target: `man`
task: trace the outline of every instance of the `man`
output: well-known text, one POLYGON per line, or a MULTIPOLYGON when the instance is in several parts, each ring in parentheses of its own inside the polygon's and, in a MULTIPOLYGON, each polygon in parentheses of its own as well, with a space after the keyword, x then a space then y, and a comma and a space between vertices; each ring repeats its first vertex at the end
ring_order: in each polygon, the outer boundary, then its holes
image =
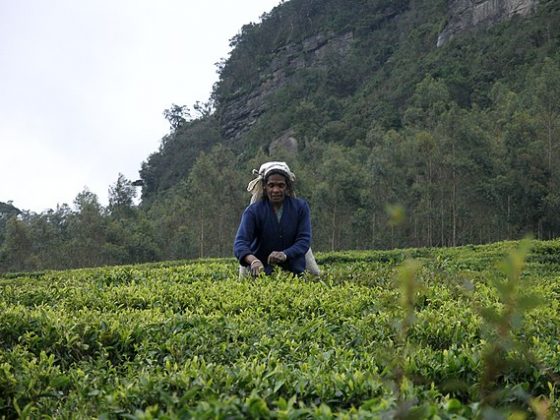
POLYGON ((301 274, 306 268, 306 254, 309 250, 311 239, 311 232, 310 211, 307 203, 303 200, 295 197, 293 191, 293 182, 296 178, 285 162, 268 162, 263 164, 257 173, 258 177, 249 184, 248 190, 253 193, 252 204, 245 209, 234 242, 234 254, 242 266, 248 268, 252 275, 256 276, 263 272, 270 274, 276 265, 295 274, 301 274))

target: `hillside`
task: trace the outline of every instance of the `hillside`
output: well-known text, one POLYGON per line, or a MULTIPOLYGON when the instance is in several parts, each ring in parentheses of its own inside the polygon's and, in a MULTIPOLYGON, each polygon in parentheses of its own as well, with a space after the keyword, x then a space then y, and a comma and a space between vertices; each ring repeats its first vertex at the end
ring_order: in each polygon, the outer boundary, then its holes
POLYGON ((321 278, 294 278, 280 272, 269 278, 238 280, 235 261, 227 259, 46 272, 35 275, 0 276, 0 417, 123 418, 435 418, 559 418, 560 334, 558 269, 559 241, 534 241, 454 248, 328 253, 317 255, 325 275, 321 278))
MULTIPOLYGON (((491 88, 500 82, 516 92, 529 76, 528 70, 546 56, 554 56, 558 46, 558 1, 479 1, 477 10, 468 11, 464 1, 376 1, 354 0, 343 4, 339 1, 291 0, 280 5, 264 16, 260 24, 246 25, 231 41, 232 53, 220 68, 220 77, 212 96, 215 113, 208 121, 221 132, 221 138, 213 137, 206 146, 184 150, 182 164, 173 161, 155 162, 165 156, 177 160, 176 146, 188 138, 197 141, 201 135, 189 130, 177 133, 173 141, 167 141, 169 152, 164 148, 146 162, 145 172, 161 166, 173 172, 179 165, 184 176, 192 165, 193 152, 209 149, 211 145, 220 142, 245 152, 240 158, 244 160, 259 147, 268 152, 285 144, 286 135, 296 141, 296 149, 303 150, 306 137, 349 145, 365 139, 372 127, 401 130, 406 123, 405 112, 413 105, 415 89, 428 76, 447 86, 449 96, 444 100, 465 109, 492 107, 491 88)), ((173 186, 175 181, 161 182, 156 186, 146 178, 144 197, 148 200, 153 192, 173 186)))
MULTIPOLYGON (((560 183, 559 164, 560 109, 557 99, 560 94, 560 3, 556 1, 473 1, 474 12, 460 9, 470 2, 422 1, 353 1, 349 2, 300 0, 285 2, 263 17, 261 24, 245 26, 232 40, 234 50, 222 66, 212 99, 216 111, 206 120, 221 137, 206 136, 205 153, 218 143, 231 150, 235 160, 231 165, 242 180, 265 159, 286 159, 300 171, 302 193, 321 214, 316 214, 316 226, 344 225, 318 234, 319 247, 332 249, 416 245, 453 245, 515 238, 529 232, 540 238, 552 238, 560 233, 559 203, 555 190, 560 183), (390 203, 403 205, 410 217, 406 231, 397 236, 386 231, 385 206, 390 203), (327 184, 337 191, 325 191, 327 184), (325 209, 338 208, 334 214, 325 209)), ((145 186, 142 193, 146 204, 173 192, 176 183, 163 176, 155 183, 146 176, 153 173, 174 174, 173 179, 188 178, 197 138, 187 124, 144 163, 145 186)), ((242 181, 233 188, 244 189, 242 181)), ((197 131, 198 120, 190 124, 197 131)))

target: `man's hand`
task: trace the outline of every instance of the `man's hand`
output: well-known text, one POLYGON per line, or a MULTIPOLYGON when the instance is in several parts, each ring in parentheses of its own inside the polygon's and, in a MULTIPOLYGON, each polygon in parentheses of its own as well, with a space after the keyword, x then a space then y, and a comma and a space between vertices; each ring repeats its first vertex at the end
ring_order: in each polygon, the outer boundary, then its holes
POLYGON ((253 276, 257 276, 262 272, 264 271, 264 266, 262 262, 258 259, 254 259, 251 263, 250 265, 250 269, 251 273, 253 276))
POLYGON ((273 251, 269 256, 267 262, 272 265, 272 264, 276 264, 284 262, 288 259, 285 253, 280 251, 273 251))

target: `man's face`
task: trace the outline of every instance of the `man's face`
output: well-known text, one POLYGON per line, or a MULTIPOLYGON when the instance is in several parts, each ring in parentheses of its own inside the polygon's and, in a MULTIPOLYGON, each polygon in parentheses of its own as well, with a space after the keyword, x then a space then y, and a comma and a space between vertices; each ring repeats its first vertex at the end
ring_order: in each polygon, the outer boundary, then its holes
POLYGON ((280 204, 284 201, 287 191, 287 185, 286 180, 284 176, 279 174, 273 174, 269 176, 265 185, 265 193, 269 201, 273 204, 280 204))

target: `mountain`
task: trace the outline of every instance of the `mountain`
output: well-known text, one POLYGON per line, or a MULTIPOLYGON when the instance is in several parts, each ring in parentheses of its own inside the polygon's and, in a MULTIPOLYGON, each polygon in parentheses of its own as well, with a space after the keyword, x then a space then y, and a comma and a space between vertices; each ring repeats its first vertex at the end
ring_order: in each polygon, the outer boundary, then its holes
POLYGON ((538 0, 452 0, 448 6, 448 21, 444 29, 438 36, 437 47, 442 46, 455 36, 470 31, 474 29, 487 28, 508 20, 516 16, 529 16, 537 10, 538 0))
POLYGON ((197 154, 222 142, 250 156, 259 147, 268 151, 283 148, 297 150, 306 137, 315 137, 350 145, 363 138, 372 125, 398 129, 402 127, 404 111, 410 103, 416 85, 428 74, 445 82, 453 100, 462 107, 488 107, 490 87, 499 80, 514 87, 523 80, 529 66, 555 50, 558 43, 558 2, 530 0, 456 0, 452 1, 402 0, 291 0, 281 4, 263 16, 261 23, 245 25, 231 41, 233 48, 230 57, 221 65, 220 76, 211 98, 216 111, 202 122, 197 120, 165 139, 160 150, 149 157, 142 172, 145 183, 144 198, 149 200, 152 195, 169 188, 188 173, 197 154))
MULTIPOLYGON (((315 208, 316 242, 329 249, 387 246, 451 245, 517 238, 528 232, 542 239, 560 235, 560 195, 555 193, 560 187, 560 54, 560 0, 292 0, 283 2, 262 17, 261 23, 245 25, 231 40, 232 52, 220 66, 220 76, 211 96, 212 112, 186 123, 165 138, 159 151, 149 156, 140 173, 145 182, 141 198, 145 207, 193 188, 192 169, 201 155, 208 169, 218 157, 212 150, 219 145, 234 156, 231 170, 242 179, 264 160, 289 160, 300 174, 300 189, 315 208), (387 230, 387 204, 400 204, 409 216, 399 234, 387 230)), ((241 211, 243 200, 232 206, 234 214, 241 211)), ((242 185, 233 184, 230 189, 242 190, 242 185)))
POLYGON ((140 206, 133 206, 134 185, 124 178, 111 188, 110 205, 105 210, 89 192, 81 193, 76 210, 64 207, 37 215, 6 207, 0 221, 0 272, 216 256, 231 256, 231 246, 242 212, 249 200, 245 188, 252 177, 252 170, 267 160, 286 160, 296 175, 295 192, 308 201, 311 210, 314 251, 456 246, 519 239, 528 234, 540 240, 560 237, 560 0, 288 0, 263 15, 261 23, 245 25, 231 40, 232 54, 219 65, 219 79, 207 104, 194 104, 192 113, 186 106, 174 105, 163 112, 173 129, 141 166, 142 199, 140 206))

